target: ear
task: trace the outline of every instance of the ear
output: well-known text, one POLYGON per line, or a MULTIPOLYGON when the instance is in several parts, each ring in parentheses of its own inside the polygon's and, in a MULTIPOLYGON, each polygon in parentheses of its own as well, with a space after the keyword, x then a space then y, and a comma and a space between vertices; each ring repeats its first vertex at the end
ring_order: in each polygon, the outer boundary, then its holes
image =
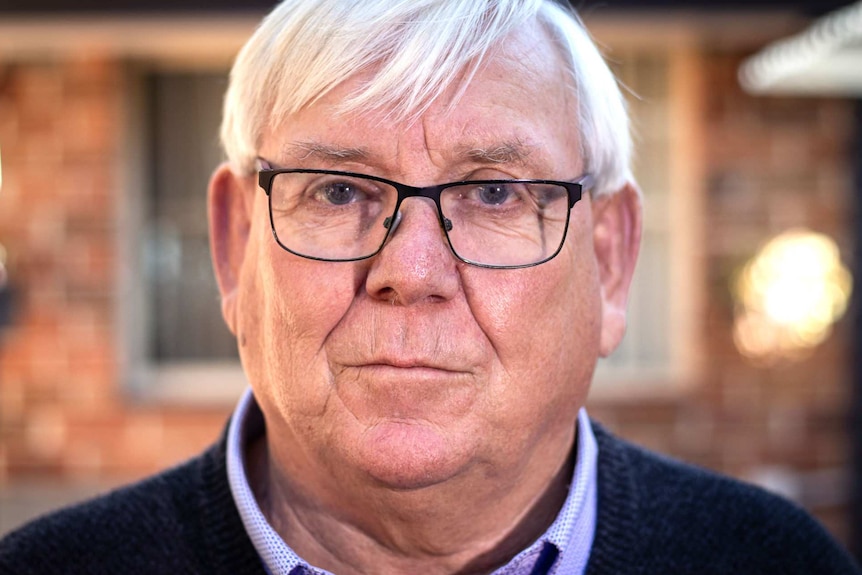
POLYGON ((602 326, 600 348, 601 355, 605 357, 611 353, 621 341, 626 329, 626 309, 630 285, 634 271, 641 238, 642 226, 642 213, 640 195, 634 184, 628 183, 615 193, 601 196, 593 201, 594 248, 597 261, 601 287, 602 309, 602 326))
POLYGON ((248 241, 252 209, 253 178, 238 175, 231 170, 229 164, 225 163, 218 167, 211 178, 208 191, 208 207, 211 256, 221 297, 222 313, 225 321, 232 333, 236 334, 236 302, 239 279, 248 241))

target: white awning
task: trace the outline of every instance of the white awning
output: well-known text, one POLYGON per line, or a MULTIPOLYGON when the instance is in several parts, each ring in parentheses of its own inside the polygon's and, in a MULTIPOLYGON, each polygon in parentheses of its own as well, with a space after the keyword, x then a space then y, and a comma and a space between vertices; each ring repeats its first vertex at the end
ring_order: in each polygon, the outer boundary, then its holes
POLYGON ((739 77, 743 88, 752 93, 830 95, 856 97, 862 96, 862 0, 831 13, 817 20, 801 33, 772 43, 746 60, 739 69, 739 77))

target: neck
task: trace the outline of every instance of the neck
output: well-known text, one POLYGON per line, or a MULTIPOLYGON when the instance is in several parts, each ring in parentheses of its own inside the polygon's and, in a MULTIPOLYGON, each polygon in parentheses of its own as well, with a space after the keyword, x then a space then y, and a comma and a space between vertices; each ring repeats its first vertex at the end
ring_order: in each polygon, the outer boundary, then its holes
POLYGON ((257 500, 268 521, 290 547, 308 563, 338 574, 422 572, 430 574, 459 573, 488 573, 505 564, 544 533, 553 521, 566 499, 574 462, 574 428, 572 435, 531 458, 538 463, 556 461, 556 465, 528 465, 503 479, 479 472, 436 486, 413 490, 394 490, 378 484, 358 482, 328 490, 325 481, 300 481, 306 474, 286 471, 292 467, 282 464, 277 452, 261 437, 250 446, 247 457, 250 481, 257 500))

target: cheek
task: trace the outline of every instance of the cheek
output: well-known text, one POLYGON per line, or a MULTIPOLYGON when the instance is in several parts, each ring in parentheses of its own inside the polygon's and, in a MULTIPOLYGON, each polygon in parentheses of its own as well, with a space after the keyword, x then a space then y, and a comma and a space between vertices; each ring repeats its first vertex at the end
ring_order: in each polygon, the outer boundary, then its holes
POLYGON ((477 322, 490 341, 497 355, 501 396, 522 395, 524 409, 533 408, 536 412, 559 408, 563 418, 572 415, 572 409, 580 407, 585 399, 599 352, 601 325, 601 302, 597 270, 588 233, 573 233, 566 246, 556 258, 537 267, 496 273, 473 268, 465 282, 465 292, 477 322))
POLYGON ((555 289, 549 299, 556 298, 555 303, 548 306, 548 312, 555 316, 557 323, 556 329, 560 341, 557 361, 561 369, 577 380, 585 393, 590 383, 600 349, 602 316, 602 304, 599 274, 593 248, 590 222, 581 222, 578 229, 585 231, 572 233, 574 241, 568 242, 561 256, 559 276, 555 280, 555 289))
POLYGON ((337 265, 301 259, 284 251, 272 241, 262 238, 252 262, 244 268, 238 324, 238 338, 242 361, 257 396, 276 403, 280 412, 286 406, 291 406, 299 412, 318 413, 330 391, 331 376, 325 354, 324 345, 328 336, 341 320, 353 301, 356 287, 355 270, 349 265, 337 265))
POLYGON ((353 300, 355 289, 350 276, 345 276, 340 265, 301 260, 276 247, 277 251, 261 270, 262 283, 266 288, 263 297, 267 312, 265 319, 269 334, 280 337, 279 352, 289 347, 299 346, 320 348, 327 335, 341 319, 353 300))
POLYGON ((566 367, 567 363, 576 361, 581 351, 588 357, 599 340, 601 302, 593 270, 583 270, 587 272, 536 282, 528 278, 512 277, 484 289, 472 299, 481 299, 482 303, 471 306, 482 328, 496 350, 504 367, 513 368, 519 364, 549 363, 546 367, 566 367))

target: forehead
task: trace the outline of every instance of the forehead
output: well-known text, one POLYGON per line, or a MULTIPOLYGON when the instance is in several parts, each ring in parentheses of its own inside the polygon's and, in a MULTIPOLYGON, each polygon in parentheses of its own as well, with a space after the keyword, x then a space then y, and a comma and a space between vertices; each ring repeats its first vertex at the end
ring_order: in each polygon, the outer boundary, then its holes
POLYGON ((538 23, 535 22, 506 36, 473 73, 463 70, 455 82, 417 118, 396 119, 392 110, 382 109, 343 111, 342 104, 358 91, 363 90, 374 77, 373 71, 358 74, 339 85, 313 104, 286 119, 282 124, 265 132, 262 141, 262 153, 273 153, 280 164, 322 163, 332 166, 355 164, 374 167, 403 160, 421 149, 436 162, 454 167, 483 163, 518 167, 524 177, 575 176, 573 166, 560 166, 560 158, 580 164, 580 155, 575 94, 567 67, 561 53, 538 23))

